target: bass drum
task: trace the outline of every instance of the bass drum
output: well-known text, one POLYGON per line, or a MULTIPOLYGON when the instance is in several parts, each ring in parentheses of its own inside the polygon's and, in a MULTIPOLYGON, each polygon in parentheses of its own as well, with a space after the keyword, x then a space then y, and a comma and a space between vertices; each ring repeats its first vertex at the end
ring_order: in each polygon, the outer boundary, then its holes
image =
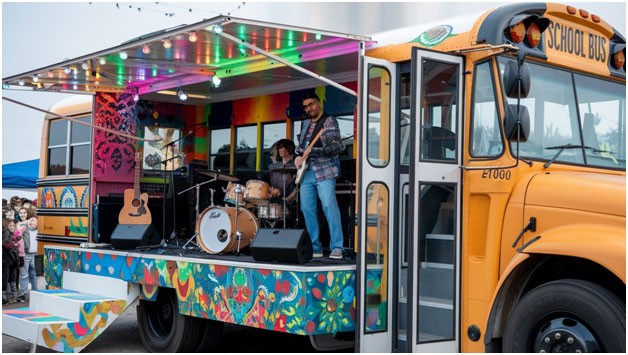
MULTIPOLYGON (((198 237, 198 241, 202 249, 211 254, 215 254, 233 252, 238 250, 238 241, 235 235, 236 227, 235 223, 236 219, 236 207, 209 207, 202 212, 196 225, 196 232, 198 237)), ((239 230, 242 236, 239 245, 240 249, 247 247, 251 243, 259 228, 259 224, 257 219, 253 213, 244 208, 240 207, 238 211, 237 230, 239 230)))

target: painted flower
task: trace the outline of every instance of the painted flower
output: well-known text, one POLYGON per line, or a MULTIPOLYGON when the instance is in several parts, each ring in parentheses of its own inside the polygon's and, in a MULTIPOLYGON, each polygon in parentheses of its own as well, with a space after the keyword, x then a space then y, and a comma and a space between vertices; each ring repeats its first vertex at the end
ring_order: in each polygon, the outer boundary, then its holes
POLYGON ((284 315, 280 315, 276 320, 274 326, 272 330, 285 332, 286 330, 286 316, 284 315))
POLYGON ((250 301, 251 290, 247 287, 236 287, 236 293, 234 297, 235 301, 239 304, 241 304, 246 303, 250 301))
MULTIPOLYGON (((340 274, 334 275, 328 275, 324 278, 318 277, 318 282, 322 281, 324 289, 312 288, 311 293, 313 297, 312 303, 307 310, 307 318, 319 322, 316 329, 331 333, 337 332, 352 325, 353 321, 351 316, 351 312, 353 297, 353 292, 350 284, 351 274, 340 274)), ((313 331, 307 330, 311 333, 313 331)))
POLYGON ((312 321, 308 321, 306 324, 306 331, 309 333, 311 333, 315 331, 316 327, 315 323, 312 321))
POLYGON ((355 297, 355 293, 354 289, 350 286, 348 286, 343 289, 343 300, 345 303, 349 303, 352 302, 354 297, 355 297))
POLYGON ((226 273, 228 269, 227 266, 221 265, 212 265, 209 270, 213 269, 213 273, 218 277, 222 277, 226 273))

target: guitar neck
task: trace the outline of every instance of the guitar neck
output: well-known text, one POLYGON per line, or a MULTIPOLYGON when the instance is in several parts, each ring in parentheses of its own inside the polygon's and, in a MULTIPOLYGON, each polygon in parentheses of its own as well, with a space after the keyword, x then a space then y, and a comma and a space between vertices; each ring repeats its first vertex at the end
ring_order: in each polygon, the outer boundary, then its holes
POLYGON ((135 199, 139 199, 140 195, 140 182, 141 164, 141 160, 139 161, 136 160, 135 172, 134 177, 134 197, 135 199))

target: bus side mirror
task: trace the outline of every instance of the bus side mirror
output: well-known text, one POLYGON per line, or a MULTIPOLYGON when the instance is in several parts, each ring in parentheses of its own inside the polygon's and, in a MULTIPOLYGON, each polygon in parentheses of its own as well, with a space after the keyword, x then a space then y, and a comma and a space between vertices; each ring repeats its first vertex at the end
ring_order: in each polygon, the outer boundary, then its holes
POLYGON ((517 109, 518 105, 510 104, 507 107, 504 122, 504 127, 506 138, 511 142, 526 142, 529 136, 530 130, 530 119, 529 112, 526 106, 519 105, 519 112, 517 116, 517 109))
POLYGON ((523 60, 518 60, 516 61, 508 61, 505 68, 503 76, 503 84, 505 93, 508 98, 525 98, 528 96, 530 89, 531 83, 530 75, 527 63, 523 63, 523 60))

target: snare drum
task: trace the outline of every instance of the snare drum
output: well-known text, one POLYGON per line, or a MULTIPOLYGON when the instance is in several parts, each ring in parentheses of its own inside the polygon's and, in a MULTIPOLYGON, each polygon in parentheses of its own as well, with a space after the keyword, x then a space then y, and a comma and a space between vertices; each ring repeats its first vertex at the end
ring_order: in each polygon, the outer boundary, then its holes
POLYGON ((263 219, 282 219, 284 216, 283 209, 283 205, 278 203, 271 203, 267 205, 260 205, 258 212, 258 218, 263 219))
MULTIPOLYGON (((225 253, 230 252, 237 251, 238 247, 238 241, 236 237, 235 215, 236 207, 210 207, 202 212, 196 224, 196 231, 199 243, 201 248, 211 254, 225 253)), ((237 228, 241 232, 240 249, 248 246, 254 238, 259 228, 258 220, 250 211, 244 208, 240 207, 238 211, 237 228)))
POLYGON ((236 205, 236 196, 237 198, 238 205, 244 205, 243 198, 246 190, 244 186, 240 184, 237 184, 233 182, 229 182, 227 186, 227 190, 224 198, 224 202, 232 205, 236 205))
POLYGON ((270 196, 270 185, 264 181, 258 180, 249 180, 246 184, 246 191, 244 195, 244 198, 247 202, 258 205, 263 205, 267 204, 270 196))

